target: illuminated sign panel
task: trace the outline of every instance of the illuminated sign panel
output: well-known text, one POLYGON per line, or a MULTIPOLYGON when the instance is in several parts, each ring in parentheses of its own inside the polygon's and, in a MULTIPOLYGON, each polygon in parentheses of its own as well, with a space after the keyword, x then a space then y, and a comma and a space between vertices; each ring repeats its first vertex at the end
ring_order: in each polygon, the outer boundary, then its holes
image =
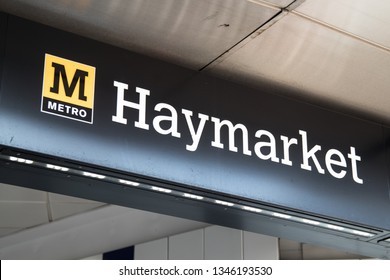
MULTIPOLYGON (((189 199, 218 195, 219 206, 228 207, 242 205, 231 200, 244 201, 241 210, 265 210, 252 204, 268 205, 370 228, 390 230, 390 204, 388 182, 388 148, 389 130, 384 126, 280 97, 287 89, 264 83, 263 87, 251 88, 142 56, 117 48, 16 18, 10 16, 3 62, 0 102, 0 146, 5 149, 20 150, 84 166, 94 166, 107 171, 180 187, 189 199)), ((111 178, 94 170, 79 174, 96 180, 111 178)), ((66 172, 67 165, 60 162, 49 164, 59 172, 66 172)), ((172 190, 164 186, 156 185, 151 191, 172 190)), ((290 216, 279 212, 278 218, 290 216)), ((133 182, 120 177, 123 182, 133 182)))

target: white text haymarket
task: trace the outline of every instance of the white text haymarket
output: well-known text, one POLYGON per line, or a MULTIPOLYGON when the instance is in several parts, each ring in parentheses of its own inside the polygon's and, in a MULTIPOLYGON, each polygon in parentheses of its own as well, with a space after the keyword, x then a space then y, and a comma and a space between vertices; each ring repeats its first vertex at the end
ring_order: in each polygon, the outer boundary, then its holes
MULTIPOLYGON (((234 125, 230 120, 222 120, 216 117, 211 117, 202 113, 198 113, 199 124, 196 128, 192 120, 193 116, 193 112, 186 109, 181 109, 181 113, 184 117, 193 142, 186 145, 186 149, 193 152, 197 150, 204 129, 207 122, 213 123, 214 127, 214 139, 210 145, 216 148, 224 149, 224 145, 221 141, 221 131, 222 127, 227 127, 229 134, 229 150, 233 152, 238 152, 238 148, 235 144, 235 134, 237 130, 241 131, 242 137, 242 153, 250 157, 254 153, 260 160, 270 160, 276 163, 292 166, 293 162, 290 159, 290 148, 294 146, 301 147, 302 151, 302 160, 299 164, 301 169, 310 171, 315 170, 321 174, 325 174, 325 166, 329 174, 336 178, 343 179, 348 173, 356 183, 363 184, 363 180, 359 177, 358 170, 358 164, 361 160, 360 156, 356 154, 356 148, 351 146, 347 157, 337 149, 329 149, 325 155, 325 162, 321 164, 317 156, 317 152, 321 151, 322 147, 318 145, 308 148, 307 132, 299 129, 300 139, 292 138, 282 135, 279 138, 283 145, 283 158, 278 158, 277 155, 276 143, 277 139, 272 133, 266 130, 257 130, 254 136, 259 140, 266 138, 267 141, 258 141, 254 146, 252 152, 249 148, 248 135, 248 130, 245 125, 239 123, 234 125), (309 164, 310 158, 313 165, 309 164)), ((150 125, 146 121, 146 116, 147 96, 150 96, 150 91, 136 86, 135 91, 139 97, 139 103, 132 102, 125 100, 125 95, 132 94, 128 91, 128 84, 116 81, 114 81, 114 86, 117 90, 116 115, 112 116, 112 121, 118 123, 126 125, 128 120, 124 116, 124 109, 127 108, 138 110, 138 120, 134 122, 135 127, 142 129, 149 130, 150 125)), ((154 117, 152 125, 157 132, 163 135, 170 135, 174 137, 180 138, 181 134, 178 130, 178 112, 174 107, 166 103, 159 103, 153 108, 157 113, 167 109, 170 113, 169 115, 158 115, 154 117), (161 122, 170 122, 169 128, 163 128, 161 122)))

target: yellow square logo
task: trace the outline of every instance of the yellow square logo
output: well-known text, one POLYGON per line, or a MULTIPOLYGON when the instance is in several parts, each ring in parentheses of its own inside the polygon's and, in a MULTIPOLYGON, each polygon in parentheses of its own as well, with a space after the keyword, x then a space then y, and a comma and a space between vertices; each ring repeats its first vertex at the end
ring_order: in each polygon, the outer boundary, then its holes
POLYGON ((47 113, 88 123, 93 123, 94 92, 95 82, 95 67, 62 58, 48 54, 45 57, 42 97, 41 111, 47 113))

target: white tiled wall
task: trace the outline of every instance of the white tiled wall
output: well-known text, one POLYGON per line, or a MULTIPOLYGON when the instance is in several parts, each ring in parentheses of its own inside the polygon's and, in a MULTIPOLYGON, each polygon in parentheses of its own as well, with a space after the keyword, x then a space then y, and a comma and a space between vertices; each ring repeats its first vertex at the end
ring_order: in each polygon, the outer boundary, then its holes
POLYGON ((185 233, 176 235, 169 237, 169 245, 168 249, 169 255, 169 259, 176 260, 195 260, 204 259, 204 229, 200 229, 198 230, 192 231, 185 233))
POLYGON ((255 233, 243 231, 243 255, 245 260, 275 260, 279 259, 279 245, 278 238, 270 236, 263 235, 255 233))
POLYGON ((204 259, 211 260, 238 260, 243 259, 243 248, 242 231, 218 226, 212 226, 204 229, 205 233, 204 249, 204 259))
POLYGON ((195 260, 203 259, 210 260, 214 259, 223 260, 231 259, 235 260, 248 259, 279 259, 278 239, 275 237, 265 236, 260 234, 252 233, 234 229, 217 226, 212 226, 202 229, 193 231, 164 238, 141 244, 135 245, 135 249, 134 258, 138 260, 153 259, 197 259, 195 260))
POLYGON ((135 246, 134 251, 134 259, 143 260, 167 260, 168 258, 168 238, 164 238, 160 239, 141 244, 135 246))

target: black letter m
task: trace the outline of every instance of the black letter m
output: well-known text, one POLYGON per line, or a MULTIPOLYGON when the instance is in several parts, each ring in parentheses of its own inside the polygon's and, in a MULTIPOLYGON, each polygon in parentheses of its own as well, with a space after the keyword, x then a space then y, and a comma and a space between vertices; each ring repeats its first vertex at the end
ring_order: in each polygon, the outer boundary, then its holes
POLYGON ((88 72, 77 69, 74 75, 70 85, 69 84, 64 65, 58 64, 53 62, 52 65, 55 69, 53 85, 50 89, 51 92, 59 94, 59 88, 60 78, 62 78, 65 93, 67 97, 72 97, 73 93, 78 82, 79 80, 79 99, 85 101, 87 100, 87 98, 84 94, 85 82, 85 77, 89 76, 88 75, 88 72))

